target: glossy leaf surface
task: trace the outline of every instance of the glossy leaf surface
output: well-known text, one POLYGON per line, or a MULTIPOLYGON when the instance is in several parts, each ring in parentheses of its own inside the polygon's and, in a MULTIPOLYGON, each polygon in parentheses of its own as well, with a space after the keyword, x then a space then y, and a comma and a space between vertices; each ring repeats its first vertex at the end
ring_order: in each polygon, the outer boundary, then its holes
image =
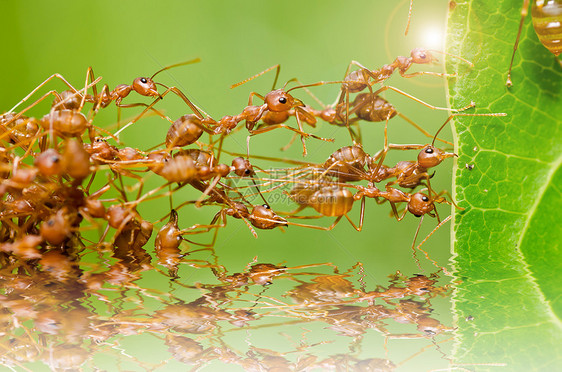
POLYGON ((526 18, 512 73, 513 87, 507 89, 505 82, 519 22, 520 5, 510 1, 491 2, 476 0, 458 3, 450 17, 448 27, 448 52, 465 57, 476 65, 470 70, 463 64, 448 65, 449 70, 460 75, 449 86, 451 107, 458 107, 475 100, 478 112, 504 112, 509 115, 503 118, 463 117, 455 121, 455 133, 459 156, 455 176, 456 199, 464 210, 456 210, 453 230, 456 275, 460 283, 454 301, 458 330, 457 363, 504 363, 511 370, 543 370, 554 369, 562 364, 561 333, 562 300, 559 275, 562 271, 561 227, 562 185, 562 101, 560 97, 562 85, 562 70, 556 58, 542 46, 533 29, 530 15, 526 18))

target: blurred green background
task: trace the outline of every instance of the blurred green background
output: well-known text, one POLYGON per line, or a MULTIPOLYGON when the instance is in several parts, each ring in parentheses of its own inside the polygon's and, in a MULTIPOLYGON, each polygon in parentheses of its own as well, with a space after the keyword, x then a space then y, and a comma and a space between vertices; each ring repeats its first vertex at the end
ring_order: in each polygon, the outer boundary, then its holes
MULTIPOLYGON (((282 65, 278 86, 295 77, 306 83, 342 79, 350 61, 355 60, 373 69, 392 62, 396 56, 408 56, 412 48, 423 47, 444 50, 437 36, 444 31, 448 6, 445 0, 429 0, 415 2, 409 35, 404 37, 409 1, 237 1, 103 1, 89 2, 67 1, 1 1, 3 31, 0 36, 4 50, 1 66, 0 105, 5 112, 48 76, 58 71, 75 86, 82 86, 88 65, 112 90, 117 84, 130 83, 138 76, 149 76, 164 66, 200 56, 202 63, 172 69, 157 76, 157 81, 180 88, 195 103, 215 118, 238 114, 246 105, 251 90, 264 94, 271 89, 273 74, 268 74, 232 90, 228 87, 277 63, 282 65)), ((259 239, 254 239, 242 221, 231 219, 219 234, 215 249, 220 263, 233 271, 241 271, 256 255, 260 262, 282 263, 290 266, 331 261, 344 270, 359 261, 363 263, 368 287, 373 287, 398 270, 408 275, 418 272, 410 247, 419 220, 409 214, 401 223, 389 217, 390 207, 367 200, 364 229, 359 234, 344 220, 331 232, 292 227, 285 230, 258 231, 259 239)), ((436 106, 446 107, 445 79, 434 77, 403 78, 397 75, 386 82, 436 106)), ((169 124, 158 117, 144 118, 120 136, 126 145, 145 150, 163 141, 169 124)), ((278 150, 290 140, 292 132, 276 130, 251 138, 251 154, 302 160, 302 148, 298 140, 286 153, 278 150)), ((320 122, 316 129, 307 127, 305 131, 336 140, 333 144, 309 139, 307 161, 322 163, 335 149, 351 144, 346 130, 320 122)), ((390 91, 386 96, 397 109, 432 133, 445 121, 448 113, 432 110, 390 91)), ((445 225, 423 246, 439 264, 445 266, 450 256, 449 226, 445 225)), ((393 118, 389 126, 389 140, 393 143, 428 143, 427 139, 400 118, 393 118)), ((364 148, 371 155, 383 147, 383 127, 382 123, 361 123, 364 148)), ((180 211, 180 227, 209 222, 218 209, 187 206, 180 211)), ((190 112, 181 100, 170 94, 156 106, 173 119, 190 112)), ((169 212, 168 203, 161 201, 143 204, 139 209, 144 218, 154 221, 169 212)), ((452 162, 450 158, 439 167, 432 186, 437 190, 450 189, 452 162)), ((225 140, 225 149, 245 153, 247 133, 243 130, 225 140)), ((339 91, 337 84, 313 88, 313 93, 326 103, 333 103, 339 91)), ((96 118, 97 125, 110 127, 116 123, 116 111, 113 105, 96 118)), ((184 266, 179 273, 184 282, 206 281, 200 272, 184 266)), ((415 159, 417 151, 392 153, 385 164, 415 159)), ((418 243, 437 225, 435 219, 425 218, 418 243)), ((276 208, 287 211, 296 208, 292 202, 271 200, 276 208)), ((194 198, 196 194, 181 191, 174 195, 174 203, 194 198)), ((303 90, 293 92, 296 97, 319 108, 303 90)), ((432 264, 419 255, 425 273, 437 271, 432 264)), ((123 118, 130 118, 140 112, 139 108, 123 109, 123 118)), ((443 66, 413 67, 412 71, 430 70, 443 72, 443 66)), ((132 93, 123 103, 149 102, 132 93)), ((55 80, 42 90, 64 89, 64 85, 55 80)), ((46 113, 47 103, 33 111, 37 117, 46 113)), ((265 169, 273 165, 256 159, 252 163, 265 169)), ((149 188, 160 183, 154 176, 146 180, 149 188)), ((439 206, 440 216, 448 216, 450 207, 439 206)), ((353 219, 358 220, 359 204, 350 212, 353 219)), ((446 128, 441 137, 451 140, 450 129, 446 128)), ((311 223, 332 224, 331 217, 311 223)), ((445 303, 442 313, 449 312, 445 303)))
MULTIPOLYGON (((29 2, 3 2, 2 22, 5 30, 2 34, 5 56, 2 60, 3 77, 0 101, 4 110, 9 109, 42 81, 57 71, 77 86, 82 86, 88 65, 112 90, 117 84, 130 83, 138 76, 149 76, 164 66, 198 57, 202 59, 201 63, 173 69, 158 75, 158 81, 179 87, 198 105, 214 117, 238 114, 245 107, 250 91, 266 94, 271 88, 273 77, 271 73, 232 90, 228 87, 277 63, 282 65, 279 85, 294 77, 306 83, 341 79, 349 62, 354 59, 371 68, 378 68, 400 55, 408 56, 412 48, 428 45, 426 34, 433 30, 443 30, 447 9, 445 1, 428 1, 415 5, 409 35, 403 36, 408 14, 408 2, 356 1, 343 3, 338 1, 276 2, 250 1, 223 2, 213 1, 200 2, 100 1, 88 3, 60 1, 54 2, 33 1, 29 2)), ((241 259, 239 266, 258 254, 260 260, 275 262, 296 258, 300 261, 339 261, 344 268, 358 261, 365 262, 373 279, 382 278, 398 268, 405 272, 417 271, 409 248, 419 219, 409 215, 402 223, 389 218, 389 205, 380 206, 368 199, 364 231, 357 233, 344 220, 331 232, 290 227, 286 232, 264 231, 256 241, 241 221, 230 221, 229 228, 219 234, 216 251, 226 262, 241 259)), ((386 82, 436 106, 446 106, 444 79, 433 77, 406 79, 396 76, 386 82)), ((279 151, 291 138, 292 132, 277 130, 251 138, 251 154, 303 160, 299 140, 286 152, 279 151)), ((124 144, 145 150, 162 142, 169 124, 158 118, 147 118, 122 134, 124 144)), ((317 129, 307 128, 309 132, 337 140, 333 144, 309 139, 307 161, 322 162, 335 150, 350 143, 348 134, 341 128, 319 123, 317 129)), ((391 91, 386 96, 397 109, 433 133, 446 118, 447 113, 430 110, 391 91)), ((426 138, 401 119, 395 117, 389 124, 389 140, 394 143, 426 143, 426 138)), ((383 147, 383 127, 382 123, 361 123, 365 150, 372 154, 383 147)), ((426 246, 443 266, 448 256, 447 244, 449 232, 448 226, 434 235, 426 246)), ((173 119, 190 112, 184 103, 172 94, 157 106, 173 119)), ((189 208, 188 216, 180 216, 182 225, 207 222, 216 210, 189 208)), ((313 93, 326 103, 333 103, 339 91, 337 84, 313 88, 313 93)), ((450 160, 437 169, 435 189, 448 188, 452 164, 450 160)), ((225 149, 245 153, 246 131, 241 131, 225 142, 225 149)), ((99 126, 112 125, 117 121, 113 107, 95 120, 99 126)), ((386 164, 413 159, 417 154, 413 152, 391 154, 386 164)), ((436 224, 427 217, 420 236, 425 236, 436 224)), ((295 91, 295 96, 315 106, 314 102, 304 91, 295 91)), ((123 117, 130 118, 140 112, 139 108, 123 109, 123 117)), ((123 103, 142 102, 141 98, 133 93, 123 103)), ((166 206, 159 203, 162 209, 153 211, 155 218, 163 217, 166 206)), ((55 80, 47 89, 63 89, 64 85, 55 80)), ((440 206, 441 215, 448 215, 449 206, 440 206)), ((355 206, 352 214, 356 220, 360 206, 355 206)), ((266 167, 271 165, 255 160, 256 165, 266 167)), ((291 203, 283 209, 290 210, 295 206, 291 203)), ((37 117, 45 111, 37 109, 37 117)))

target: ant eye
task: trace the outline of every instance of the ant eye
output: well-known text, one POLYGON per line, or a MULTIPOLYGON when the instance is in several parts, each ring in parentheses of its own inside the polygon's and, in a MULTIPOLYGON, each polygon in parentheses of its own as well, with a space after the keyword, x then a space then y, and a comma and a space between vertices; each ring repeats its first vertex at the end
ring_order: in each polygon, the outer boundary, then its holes
POLYGON ((147 79, 143 77, 143 78, 140 79, 140 81, 144 84, 148 83, 147 82, 147 79))
POLYGON ((285 97, 280 97, 279 100, 280 103, 283 104, 287 103, 287 98, 285 97))
POLYGON ((263 207, 267 208, 265 209, 270 209, 270 206, 266 204, 263 205, 263 207))
POLYGON ((430 199, 426 196, 423 196, 422 199, 424 202, 428 202, 429 200, 430 199))
POLYGON ((244 173, 247 175, 248 175, 252 172, 248 169, 246 169, 244 173))
POLYGON ((423 53, 419 55, 420 58, 425 59, 426 58, 426 54, 424 53, 423 53))
POLYGON ((427 147, 425 150, 426 153, 430 154, 434 153, 434 151, 432 147, 427 147))

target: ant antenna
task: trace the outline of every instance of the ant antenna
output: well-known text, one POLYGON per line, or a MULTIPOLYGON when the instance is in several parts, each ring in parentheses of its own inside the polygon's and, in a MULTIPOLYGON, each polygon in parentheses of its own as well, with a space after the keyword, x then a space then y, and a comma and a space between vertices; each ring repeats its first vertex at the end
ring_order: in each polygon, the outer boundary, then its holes
POLYGON ((272 88, 273 91, 277 82, 280 71, 280 64, 276 65, 272 66, 261 72, 242 81, 232 85, 231 86, 230 88, 232 89, 244 84, 262 75, 274 69, 277 69, 275 77, 272 88))
POLYGON ((165 67, 159 70, 153 74, 150 78, 151 79, 153 79, 159 73, 169 69, 177 67, 186 65, 200 62, 202 60, 199 58, 195 58, 195 59, 178 63, 171 65, 165 67))
MULTIPOLYGON (((507 116, 507 114, 505 113, 491 113, 475 114, 455 113, 457 114, 453 114, 447 118, 447 119, 438 130, 435 135, 431 145, 434 146, 435 141, 437 137, 440 132, 453 117, 458 116, 491 116, 496 117, 503 116, 507 116)), ((471 101, 471 106, 474 107, 476 103, 472 102, 471 101)))
MULTIPOLYGON (((293 87, 286 91, 286 93, 288 93, 293 90, 303 88, 316 86, 330 84, 338 84, 349 83, 349 81, 320 81, 320 82, 308 84, 300 85, 293 87)), ((292 79, 288 81, 297 81, 296 78, 292 79)))
POLYGON ((413 0, 410 0, 410 4, 409 8, 408 17, 407 25, 405 30, 405 34, 403 35, 407 36, 409 30, 411 18, 413 5, 413 0))
POLYGON ((433 52, 437 53, 459 59, 459 60, 463 61, 469 65, 472 69, 474 66, 475 65, 471 62, 459 56, 438 50, 429 49, 427 50, 433 52))

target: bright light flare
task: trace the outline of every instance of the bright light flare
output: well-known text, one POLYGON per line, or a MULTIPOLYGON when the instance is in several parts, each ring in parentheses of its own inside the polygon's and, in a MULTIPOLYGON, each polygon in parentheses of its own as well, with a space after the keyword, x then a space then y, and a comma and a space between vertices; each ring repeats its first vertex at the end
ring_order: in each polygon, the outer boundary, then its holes
POLYGON ((442 30, 434 28, 428 28, 426 32, 423 35, 423 45, 428 49, 435 49, 440 50, 443 48, 444 34, 442 30))

